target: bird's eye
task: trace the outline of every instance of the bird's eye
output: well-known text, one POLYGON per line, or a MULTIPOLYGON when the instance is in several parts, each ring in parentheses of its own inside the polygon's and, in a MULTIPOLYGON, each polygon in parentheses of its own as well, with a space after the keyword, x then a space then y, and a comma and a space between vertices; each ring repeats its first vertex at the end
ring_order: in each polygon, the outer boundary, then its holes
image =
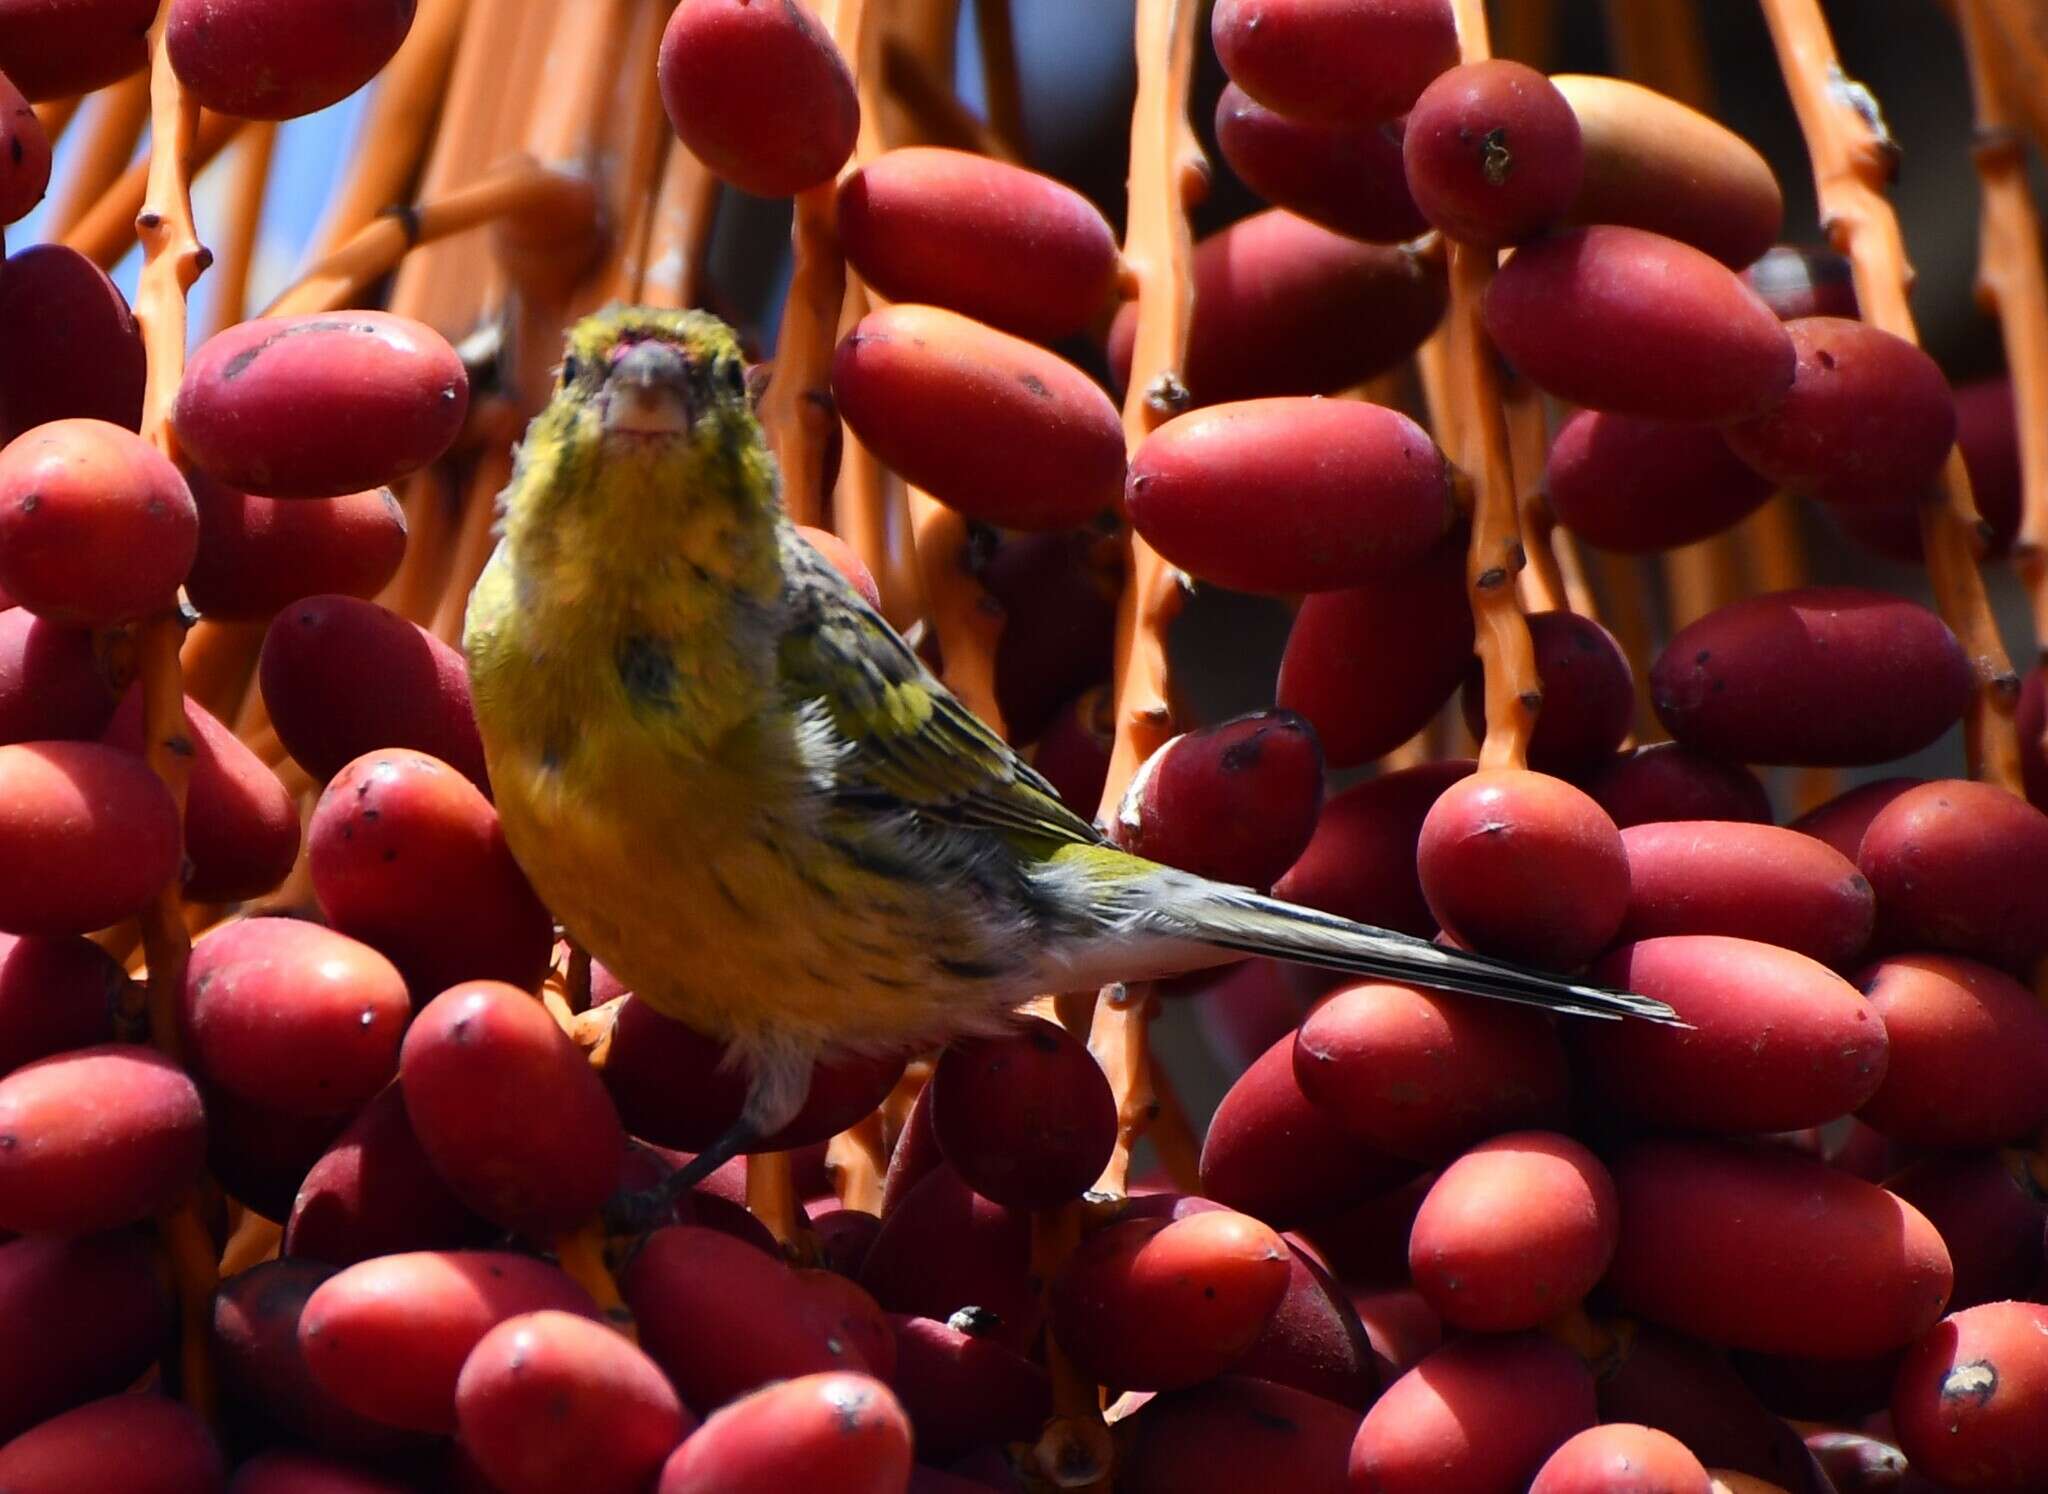
POLYGON ((564 357, 560 370, 560 380, 563 385, 567 385, 576 381, 580 374, 581 368, 577 359, 573 355, 564 357))
POLYGON ((717 373, 725 392, 735 398, 745 397, 746 392, 746 379, 743 367, 737 359, 725 359, 718 364, 717 373))

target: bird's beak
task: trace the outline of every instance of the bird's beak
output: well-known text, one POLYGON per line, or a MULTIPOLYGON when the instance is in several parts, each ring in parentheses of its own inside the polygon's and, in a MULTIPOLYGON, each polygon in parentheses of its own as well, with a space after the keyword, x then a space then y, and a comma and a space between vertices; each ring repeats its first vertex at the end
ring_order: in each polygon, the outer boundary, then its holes
POLYGON ((603 423, 607 430, 650 435, 674 435, 688 431, 692 417, 689 398, 689 367, 684 353, 669 343, 650 339, 631 344, 613 360, 605 383, 603 423))

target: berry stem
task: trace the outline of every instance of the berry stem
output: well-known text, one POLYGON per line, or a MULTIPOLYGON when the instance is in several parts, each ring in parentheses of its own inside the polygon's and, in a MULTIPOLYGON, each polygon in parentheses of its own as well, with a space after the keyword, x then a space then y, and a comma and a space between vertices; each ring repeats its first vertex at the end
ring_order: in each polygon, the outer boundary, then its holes
POLYGON ((227 227, 217 268, 211 323, 216 333, 245 319, 248 282, 255 251, 277 133, 275 122, 264 121, 252 125, 238 142, 234 152, 227 227))
POLYGON ((1025 153, 1026 142, 1011 0, 975 0, 974 17, 990 129, 1012 157, 1021 158, 1025 153))
POLYGON ((2030 598, 2037 651, 2048 641, 2048 275, 2044 275, 2039 220, 2028 188, 2026 150, 2014 118, 2007 82, 1994 65, 1988 7, 1980 0, 1959 0, 1957 15, 1969 69, 1975 112, 1974 160, 1980 187, 1980 254, 1977 275, 1979 297, 1999 318, 2015 404, 2023 490, 2022 520, 2014 551, 2016 567, 2030 598))
POLYGON ((826 1164, 842 1208, 880 1215, 882 1207, 883 1186, 889 1159, 883 1111, 879 1108, 836 1135, 828 1142, 826 1164))
POLYGON ((498 221, 526 217, 556 221, 579 217, 594 226, 596 204, 588 183, 525 159, 511 164, 484 179, 431 200, 388 212, 368 222, 265 307, 266 316, 285 316, 332 311, 354 302, 368 287, 392 271, 413 248, 498 221))
POLYGON ((719 192, 718 179, 678 140, 670 140, 664 160, 640 257, 640 279, 637 295, 644 304, 666 307, 687 307, 701 300, 705 261, 709 247, 719 192))
MULTIPOLYGON (((1897 218, 1883 191, 1896 165, 1896 151, 1869 92, 1843 72, 1818 0, 1760 0, 1811 159, 1823 228, 1832 246, 1850 259, 1862 319, 1909 342, 1919 340, 1907 298, 1911 272, 1897 218)), ((1995 622, 1971 546, 1982 528, 1960 452, 1952 448, 1940 484, 1919 506, 1923 545, 1937 605, 1971 660, 1977 686, 1965 725, 1971 775, 2020 794, 2018 743, 2012 719, 2019 686, 1995 622)))
POLYGON ((469 9, 469 0, 421 0, 403 45, 379 75, 356 137, 358 145, 347 175, 338 186, 315 242, 323 259, 409 191, 425 155, 469 9))
MULTIPOLYGON (((822 525, 822 470, 832 408, 828 375, 846 294, 847 272, 836 234, 836 180, 803 191, 796 196, 792 234, 792 276, 775 350, 773 371, 760 408, 760 418, 781 473, 785 505, 793 523, 822 525)), ((864 55, 865 0, 836 0, 825 19, 841 54, 857 72, 864 55)))
MULTIPOLYGON (((881 79, 888 95, 926 143, 967 150, 1012 163, 1022 161, 1020 149, 965 107, 952 88, 943 83, 926 61, 896 38, 886 39, 880 53, 881 79)), ((983 15, 982 7, 976 6, 977 19, 983 15)))
MULTIPOLYGON (((59 241, 109 271, 137 241, 137 221, 145 201, 153 168, 153 157, 133 163, 95 199, 87 211, 59 241)), ((202 110, 188 143, 185 179, 189 182, 247 126, 247 121, 202 110)))
POLYGON ((123 176, 131 162, 150 115, 150 80, 146 70, 97 92, 60 188, 52 191, 44 234, 51 239, 64 240, 123 176))
MULTIPOLYGON (((1513 465, 1498 361, 1481 321, 1481 303, 1498 262, 1494 251, 1452 241, 1448 243, 1450 296, 1444 349, 1449 368, 1445 403, 1458 409, 1456 457, 1472 476, 1473 498, 1467 577, 1484 682, 1486 730, 1479 757, 1481 771, 1523 769, 1542 694, 1530 634, 1516 595, 1516 576, 1523 566, 1525 549, 1518 519, 1513 465)), ((1462 63, 1486 61, 1490 51, 1484 0, 1454 0, 1462 63)))
MULTIPOLYGON (((919 551, 913 500, 902 480, 887 470, 842 422, 840 471, 832 506, 833 527, 868 567, 880 593, 884 617, 901 630, 925 619, 935 629, 947 670, 953 669, 956 651, 945 646, 958 632, 943 603, 928 598, 925 570, 931 563, 919 551)), ((899 8, 885 8, 863 36, 864 52, 847 57, 854 70, 861 115, 854 155, 848 170, 856 170, 897 141, 885 137, 883 119, 900 120, 908 110, 894 107, 898 95, 887 60, 901 50, 893 31, 902 18, 899 8)), ((843 333, 882 301, 848 269, 844 299, 838 314, 838 330, 843 333)))
MULTIPOLYGON (((197 238, 189 198, 198 105, 186 97, 163 42, 164 20, 160 14, 151 39, 151 145, 146 187, 135 227, 145 255, 134 306, 148 360, 140 433, 176 462, 178 443, 167 416, 184 370, 189 291, 211 260, 197 238)), ((159 1222, 180 1302, 181 1392, 195 1411, 211 1421, 218 1400, 210 1347, 212 1295, 217 1284, 217 1253, 198 1209, 197 1188, 159 1222)), ((179 657, 184 625, 176 610, 142 622, 138 631, 136 663, 142 690, 147 761, 171 794, 182 823, 194 754, 179 657)), ((139 919, 148 968, 146 997, 152 1043, 173 1059, 182 1059, 178 1006, 191 946, 175 877, 143 911, 139 919)))
POLYGON ((1529 611, 1580 610, 1568 596, 1553 541, 1558 532, 1543 490, 1543 472, 1547 446, 1545 413, 1541 394, 1525 379, 1513 378, 1506 383, 1504 399, 1514 490, 1519 496, 1519 522, 1524 539, 1526 564, 1518 580, 1521 604, 1529 611))
MULTIPOLYGON (((1187 111, 1202 6, 1190 0, 1141 0, 1136 21, 1137 92, 1133 110, 1124 265, 1137 301, 1136 328, 1123 413, 1127 450, 1134 454, 1150 432, 1185 407, 1188 398, 1182 374, 1193 307, 1192 243, 1187 211, 1204 186, 1203 159, 1187 111)), ((1114 684, 1114 743, 1097 819, 1113 815, 1138 767, 1173 735, 1166 636, 1184 598, 1178 574, 1129 525, 1125 525, 1125 585, 1119 604, 1114 684)), ((1146 1032, 1153 1001, 1150 986, 1138 986, 1098 1005, 1089 1042, 1111 1081, 1118 1108, 1118 1135, 1097 1190, 1120 1194, 1126 1189, 1132 1149, 1155 1113, 1146 1032)))

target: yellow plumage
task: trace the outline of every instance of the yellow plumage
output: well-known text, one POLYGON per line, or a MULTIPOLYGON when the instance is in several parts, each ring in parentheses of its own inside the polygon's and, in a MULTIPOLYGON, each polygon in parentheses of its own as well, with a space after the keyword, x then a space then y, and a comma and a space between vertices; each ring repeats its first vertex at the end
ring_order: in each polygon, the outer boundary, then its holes
POLYGON ((495 799, 513 852, 564 927, 655 1009, 730 1043, 754 1071, 746 1134, 773 1132, 800 1106, 814 1057, 832 1049, 906 1049, 989 1026, 1033 993, 1146 977, 1259 952, 1597 1015, 1669 1016, 1658 1003, 1582 987, 1172 872, 1117 851, 948 693, 781 515, 772 463, 745 396, 741 356, 729 329, 704 314, 628 308, 591 317, 572 330, 556 395, 530 428, 505 495, 500 544, 470 600, 464 641, 495 799))

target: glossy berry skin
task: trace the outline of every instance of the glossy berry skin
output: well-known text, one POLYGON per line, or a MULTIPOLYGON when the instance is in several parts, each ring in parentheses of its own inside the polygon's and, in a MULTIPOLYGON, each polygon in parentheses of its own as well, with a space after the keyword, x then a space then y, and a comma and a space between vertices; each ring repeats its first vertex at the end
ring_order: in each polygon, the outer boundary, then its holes
POLYGON ((1449 1324, 1474 1332, 1508 1332, 1537 1327, 1575 1306, 1601 1277, 1613 1254, 1618 1230, 1618 1203, 1608 1170, 1581 1144, 1553 1132, 1519 1132, 1493 1138, 1463 1154, 1436 1179, 1416 1216, 1409 1244, 1410 1272, 1418 1288, 1449 1324))
POLYGON ((1162 555, 1200 579, 1241 591, 1286 593, 1325 591, 1396 578, 1434 548, 1450 528, 1454 512, 1448 464, 1427 431, 1397 411, 1367 402, 1296 397, 1241 401, 1197 410, 1170 421, 1145 439, 1132 460, 1124 499, 1134 525, 1162 555))
POLYGON ((1694 245, 1733 269, 1748 265, 1769 248, 1781 229, 1784 213, 1783 194, 1768 162, 1747 142, 1711 117, 1661 92, 1621 78, 1580 74, 1557 74, 1549 80, 1569 104, 1578 121, 1584 153, 1584 175, 1568 221, 1577 224, 1612 223, 1644 228, 1694 245))
POLYGON ((913 1430, 901 1403, 884 1383, 863 1373, 813 1373, 768 1386, 718 1411, 671 1456, 661 1471, 656 1494, 788 1494, 797 1490, 834 1490, 841 1494, 892 1494, 909 1487, 913 1430))
POLYGON ((1604 1287, 1624 1309, 1714 1344, 1763 1352, 1857 1359, 1891 1352, 1917 1339, 1938 1321, 1953 1284, 1953 1267, 1945 1245, 1924 1215, 1884 1189, 1780 1146, 1729 1141, 1666 1139, 1639 1142, 1614 1158, 1612 1168, 1621 1204, 1619 1246, 1604 1287))
POLYGON ((293 758, 315 778, 331 778, 357 756, 381 750, 411 747, 451 765, 487 796, 490 790, 462 655, 420 626, 374 603, 353 597, 332 594, 303 598, 278 613, 266 634, 258 667, 258 683, 274 728, 293 758))
POLYGON ((106 273, 84 255, 60 244, 33 244, 8 257, 0 271, 0 343, 8 352, 0 362, 0 442, 60 418, 99 419, 135 432, 139 427, 147 364, 138 324, 125 298, 106 273))
POLYGON ((1285 115, 1376 124, 1406 113, 1431 79, 1458 60, 1456 30, 1448 0, 1219 0, 1211 15, 1211 39, 1229 77, 1259 102, 1285 115))
POLYGON ((103 421, 72 418, 37 427, 0 449, 0 582, 23 608, 67 626, 104 627, 152 616, 169 608, 198 548, 198 513, 187 484, 166 456, 131 432, 103 421))
MULTIPOLYGON (((290 873, 300 846, 299 808, 275 773, 221 721, 188 695, 183 704, 193 746, 186 807, 184 895, 189 901, 227 903, 254 898, 277 887, 290 873)), ((122 701, 101 739, 107 744, 142 757, 145 743, 143 691, 137 684, 122 701)))
POLYGON ((1601 549, 1633 554, 1666 550, 1722 532, 1762 505, 1773 492, 1772 482, 1736 457, 1715 427, 1581 409, 1561 424, 1546 459, 1545 490, 1557 518, 1578 538, 1601 549))
POLYGON ((51 161, 50 141, 41 123, 17 87, 0 72, 0 226, 22 219, 41 199, 48 183, 51 161))
POLYGON ((1425 818, 1418 849, 1418 866, 1426 899, 1444 930, 1479 951, 1571 969, 1593 956, 1618 930, 1628 905, 1630 872, 1620 831, 1592 799, 1563 780, 1524 770, 1479 773, 1450 786, 1425 818))
POLYGON ((1856 861, 1876 892, 1880 938, 1897 947, 1959 952, 2023 973, 2048 950, 2048 815, 1994 785, 1965 780, 1943 780, 1912 787, 1891 800, 1871 819, 1858 848, 1856 861))
POLYGON ((1408 189, 1424 215, 1451 237, 1480 247, 1495 248, 1526 241, 1564 218, 1578 193, 1584 167, 1579 124, 1569 103, 1540 72, 1514 61, 1496 59, 1465 64, 1442 73, 1423 91, 1405 122, 1402 150, 1408 189))
POLYGON ((1939 616, 1911 600, 1856 586, 1814 586, 1748 596, 1717 609, 1675 633, 1650 670, 1651 703, 1674 738, 1688 747, 1735 762, 1807 765, 1860 765, 1882 763, 1929 745, 1960 718, 1969 696, 1971 676, 1964 650, 1939 616))
POLYGON ((498 982, 473 980, 445 991, 424 1008, 409 1028, 400 1051, 399 1072, 408 1117, 424 1152, 458 1199, 487 1219, 537 1240, 552 1240, 592 1218, 616 1187, 625 1152, 625 1133, 598 1076, 535 996, 498 982))
POLYGON ((825 27, 802 0, 682 0, 670 17, 661 42, 657 73, 664 106, 678 137, 695 156, 732 185, 758 196, 786 196, 827 182, 852 153, 861 115, 852 75, 825 27))
POLYGON ((1665 420, 1717 423, 1759 415, 1784 396, 1794 377, 1796 357, 1791 338, 1766 305, 1725 266, 1689 244, 1638 229, 1603 224, 1552 235, 1519 248, 1493 279, 1481 307, 1488 333, 1511 366, 1551 395, 1596 409, 1665 420))
POLYGON ((1315 1108, 1365 1143, 1420 1164, 1440 1165, 1487 1138, 1508 1131, 1562 1125, 1570 1086, 1565 1054, 1554 1029, 1541 1013, 1481 999, 1386 982, 1363 981, 1341 987, 1315 1006, 1291 1038, 1293 1076, 1315 1108))
POLYGON ((969 152, 929 147, 905 147, 883 153, 847 176, 837 189, 839 234, 849 262, 867 283, 892 301, 911 301, 948 307, 1020 336, 1048 342, 1079 331, 1110 307, 1115 295, 1119 253, 1113 231, 1095 206, 1071 187, 1035 172, 969 152))
POLYGON ((998 1202, 1022 1208, 1047 1207, 1077 1196, 1094 1182, 1109 1157, 1116 1133, 1116 1104, 1103 1072, 1083 1042, 1054 1023, 1028 1017, 1014 1033, 956 1041, 944 1051, 931 1079, 932 1121, 941 1152, 975 1191, 998 1202))
POLYGON ((1972 1307, 1945 1319, 1910 1351, 1901 1367, 1890 1404, 1894 1426, 1914 1467, 1954 1488, 2014 1494, 2038 1486, 2040 1471, 2048 1462, 2048 1309, 2036 1303, 2007 1301, 1972 1307))
POLYGON ((20 1435, 0 1449, 0 1487, 22 1491, 51 1490, 121 1489, 126 1494, 210 1494, 223 1486, 224 1458, 205 1422, 187 1406, 161 1394, 114 1395, 76 1407, 20 1435))
POLYGON ((364 86, 389 62, 410 31, 417 0, 175 0, 169 8, 164 41, 173 66, 192 97, 218 112, 251 119, 278 120, 300 117, 328 107, 364 86))
POLYGON ((1251 1345, 1281 1303, 1289 1280, 1291 1257, 1279 1236, 1263 1223, 1225 1208, 1188 1214, 1176 1220, 1137 1218, 1110 1225, 1086 1238, 1055 1279, 1050 1297, 1053 1330, 1060 1344, 1099 1382, 1139 1389, 1173 1389, 1195 1384, 1224 1370, 1251 1345))
POLYGON ((148 62, 147 35, 157 9, 154 0, 69 0, 61 5, 14 0, 0 10, 0 67, 33 103, 92 91, 141 69, 148 62))
POLYGON ((399 967, 420 1004, 464 979, 490 978, 533 990, 545 972, 553 946, 553 922, 510 853, 495 809, 474 784, 448 764, 421 752, 387 750, 366 754, 343 767, 319 798, 308 827, 308 868, 321 911, 334 927, 379 949, 399 967))
POLYGON ((467 373, 459 355, 436 331, 413 319, 378 311, 351 310, 337 313, 251 319, 227 328, 203 343, 190 357, 170 415, 186 459, 229 487, 277 498, 333 497, 376 488, 419 470, 445 453, 461 429, 470 404, 467 373))
POLYGON ((86 934, 128 918, 172 881, 179 871, 181 838, 176 806, 164 784, 140 757, 94 743, 47 741, 0 746, 0 931, 21 934, 86 934))
POLYGON ((179 1010, 192 1064, 207 1082, 228 1088, 248 1102, 296 1115, 348 1117, 396 1075, 400 1040, 412 1010, 400 972, 376 950, 332 930, 295 918, 248 918, 229 923, 198 943, 189 963, 179 1010))
POLYGON ((611 1327, 573 1313, 543 1311, 508 1319, 486 1334, 466 1359, 456 1387, 456 1410, 462 1441, 506 1494, 545 1494, 571 1487, 597 1494, 633 1494, 643 1488, 694 1423, 656 1363, 611 1327))
POLYGON ((0 1081, 0 1228, 25 1232, 89 1233, 134 1223, 175 1202, 199 1177, 205 1153, 205 1120, 199 1092, 185 1072, 148 1048, 118 1043, 59 1054, 22 1067, 0 1081))
POLYGON ((1419 236, 1430 226, 1413 201, 1406 184, 1398 128, 1388 123, 1353 125, 1317 123, 1269 110, 1232 82, 1220 95, 1214 124, 1219 147, 1228 165, 1255 193, 1278 206, 1347 236, 1373 243, 1398 243, 1419 236))
POLYGON ((1769 412, 1727 427, 1722 436, 1739 457, 1778 485, 1829 502, 1858 505, 1910 501, 1937 480, 1957 437, 1956 402, 1937 363, 1914 343, 1857 320, 1815 316, 1785 323, 1798 357, 1791 389, 1769 412))
POLYGON ((1648 1494, 1706 1494, 1723 1486, 1713 1481, 1699 1459, 1676 1436, 1645 1426, 1611 1422, 1576 1434, 1547 1460, 1530 1487, 1529 1494, 1611 1494, 1620 1488, 1648 1494))
POLYGON ((1597 1412, 1592 1374, 1573 1353, 1541 1334, 1477 1336, 1450 1343, 1423 1359, 1388 1387, 1362 1422, 1350 1454, 1350 1488, 1384 1494, 1428 1494, 1452 1488, 1490 1494, 1517 1494, 1560 1443, 1595 1423, 1597 1412), (1486 1435, 1473 1435, 1470 1428, 1486 1426, 1486 1435))
MULTIPOLYGON (((1634 713, 1635 691, 1629 664, 1617 641, 1598 622, 1567 610, 1530 613, 1526 618, 1535 652, 1542 702, 1527 750, 1529 765, 1539 771, 1568 776, 1586 770, 1610 756, 1627 732, 1634 713)), ((1485 735, 1483 676, 1475 665, 1461 692, 1461 704, 1467 725, 1476 741, 1485 735)))
POLYGON ((1352 768, 1394 749, 1426 724, 1459 684, 1469 666, 1474 635, 1471 611, 1464 590, 1464 552, 1461 527, 1402 575, 1347 590, 1313 594, 1298 609, 1282 660, 1275 692, 1276 704, 1309 720, 1332 769, 1352 768), (1402 647, 1386 648, 1387 638, 1399 635, 1402 647))
POLYGON ((1828 1122, 1868 1101, 1884 1077, 1888 1048, 1885 1026, 1849 982, 1812 959, 1779 946, 1711 933, 1651 938, 1620 946, 1593 966, 1600 983, 1653 995, 1671 1005, 1688 1027, 1629 1022, 1626 1031, 1570 1032, 1581 1074, 1609 1112, 1682 1130, 1742 1133, 1787 1131, 1828 1122))
POLYGON ((1110 835, 1116 844, 1134 854, 1215 880, 1264 888, 1286 871, 1309 844, 1323 800, 1323 754, 1308 722, 1286 711, 1266 710, 1189 732, 1169 741, 1141 767, 1119 810, 1110 835))
POLYGON ((1125 482, 1125 443, 1115 405, 1082 370, 1040 347, 941 307, 898 304, 870 313, 839 343, 830 376, 840 412, 853 432, 895 472, 972 517, 1013 529, 1067 529, 1117 504, 1125 482))

